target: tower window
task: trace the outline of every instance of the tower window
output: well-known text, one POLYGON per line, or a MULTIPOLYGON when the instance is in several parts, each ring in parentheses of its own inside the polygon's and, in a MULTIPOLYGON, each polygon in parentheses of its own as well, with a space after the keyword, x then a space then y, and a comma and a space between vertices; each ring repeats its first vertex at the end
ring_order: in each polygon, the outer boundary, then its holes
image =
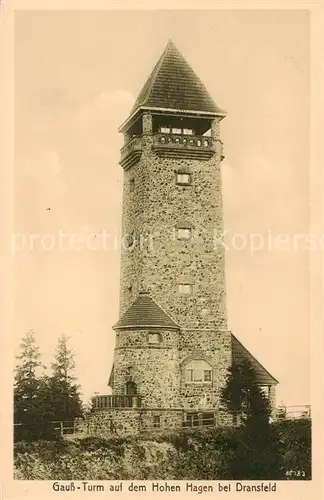
POLYGON ((131 178, 129 182, 130 187, 130 191, 133 191, 135 187, 135 178, 131 178))
POLYGON ((212 368, 206 361, 202 360, 194 360, 186 365, 185 370, 185 379, 186 383, 212 383, 212 368))
POLYGON ((133 296, 132 295, 132 289, 133 291, 132 286, 128 286, 127 290, 128 292, 129 297, 133 296))
POLYGON ((188 295, 192 294, 193 287, 192 284, 187 283, 183 283, 178 285, 178 292, 182 295, 188 295))
POLYGON ((180 240, 188 240, 190 239, 192 234, 191 229, 192 228, 178 228, 177 231, 177 238, 180 240))
POLYGON ((176 183, 180 185, 190 185, 191 183, 191 175, 188 173, 177 173, 176 176, 176 183))
POLYGON ((160 343, 161 342, 161 338, 159 333, 149 333, 148 338, 148 342, 149 344, 153 344, 155 345, 160 343))
POLYGON ((159 415, 155 415, 154 417, 153 415, 153 427, 155 428, 159 428, 161 424, 161 419, 159 415))

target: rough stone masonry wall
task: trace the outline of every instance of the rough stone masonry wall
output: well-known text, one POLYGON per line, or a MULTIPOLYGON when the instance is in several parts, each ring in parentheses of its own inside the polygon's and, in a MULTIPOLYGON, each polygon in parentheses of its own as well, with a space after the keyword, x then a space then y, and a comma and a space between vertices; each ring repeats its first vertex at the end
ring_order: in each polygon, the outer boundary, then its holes
POLYGON ((139 162, 124 173, 123 224, 124 233, 134 232, 142 236, 142 245, 136 245, 132 250, 126 249, 122 252, 121 267, 121 313, 127 309, 141 287, 149 290, 153 298, 184 328, 195 328, 226 329, 225 268, 225 258, 223 245, 215 243, 215 239, 223 234, 223 219, 220 165, 220 154, 215 155, 208 160, 176 159, 162 158, 152 151, 153 138, 151 134, 142 135, 142 156, 139 162), (190 224, 193 231, 193 238, 188 241, 179 241, 175 236, 175 226, 182 223, 190 224), (192 182, 190 186, 177 186, 175 180, 175 171, 184 167, 192 174, 192 182), (177 294, 177 283, 192 281, 194 294, 185 296, 177 294), (149 235, 153 238, 148 245, 143 244, 143 238, 149 235), (135 186, 131 189, 130 178, 135 178, 135 186), (132 297, 127 289, 132 285, 132 297))
POLYGON ((113 394, 125 394, 125 383, 131 378, 137 384, 137 391, 142 397, 144 407, 157 408, 172 408, 180 406, 180 370, 178 344, 179 342, 179 331, 173 330, 159 330, 160 338, 161 342, 157 345, 150 345, 148 342, 148 330, 120 330, 118 336, 118 343, 115 349, 114 362, 114 381, 113 394))
POLYGON ((176 410, 160 411, 140 409, 109 409, 102 411, 96 411, 91 414, 83 424, 79 424, 79 428, 83 433, 85 428, 89 435, 104 437, 135 435, 142 431, 148 431, 162 429, 170 429, 181 428, 184 416, 182 411, 176 410), (159 417, 159 425, 158 427, 154 419, 155 417, 159 417))
POLYGON ((204 409, 219 408, 220 404, 220 391, 225 386, 227 373, 232 361, 231 358, 231 333, 222 331, 192 330, 182 330, 179 343, 181 370, 181 400, 183 408, 194 409, 204 409), (212 367, 212 383, 186 383, 184 373, 186 364, 192 359, 203 359, 209 363, 212 367))
POLYGON ((120 436, 137 434, 140 430, 140 417, 139 412, 134 409, 109 409, 101 411, 95 410, 87 419, 87 432, 91 435, 103 437, 110 437, 116 435, 120 436))
POLYGON ((203 330, 184 330, 178 331, 159 330, 161 342, 157 345, 149 345, 148 340, 148 330, 129 330, 119 330, 118 342, 115 352, 114 385, 113 394, 124 394, 127 380, 132 380, 137 384, 137 391, 142 397, 142 406, 148 408, 181 408, 194 409, 219 408, 220 389, 225 385, 227 372, 231 362, 231 332, 203 330), (198 384, 185 382, 185 368, 187 363, 193 359, 205 359, 212 367, 212 383, 206 383, 198 384))

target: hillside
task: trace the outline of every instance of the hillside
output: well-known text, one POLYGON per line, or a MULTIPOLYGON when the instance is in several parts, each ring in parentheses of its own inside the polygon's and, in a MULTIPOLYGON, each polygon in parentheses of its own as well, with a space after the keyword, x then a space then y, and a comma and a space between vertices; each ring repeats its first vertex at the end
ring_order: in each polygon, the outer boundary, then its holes
POLYGON ((154 435, 143 435, 126 438, 103 439, 92 437, 77 438, 70 440, 28 442, 18 442, 15 446, 15 479, 60 480, 91 480, 170 479, 212 480, 219 479, 311 479, 311 421, 301 420, 299 421, 286 421, 273 425, 273 429, 278 439, 270 443, 264 449, 253 449, 243 440, 240 429, 217 429, 154 435), (295 473, 287 474, 287 471, 301 471, 297 478, 295 473), (253 470, 253 462, 258 464, 258 470, 253 470))

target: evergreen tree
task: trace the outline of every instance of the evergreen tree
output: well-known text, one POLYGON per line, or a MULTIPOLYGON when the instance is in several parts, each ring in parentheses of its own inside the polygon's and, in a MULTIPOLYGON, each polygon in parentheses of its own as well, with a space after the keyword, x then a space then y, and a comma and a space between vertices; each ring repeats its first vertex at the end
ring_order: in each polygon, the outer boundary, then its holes
POLYGON ((232 460, 231 466, 233 479, 280 479, 281 448, 276 429, 270 423, 271 408, 268 400, 258 385, 256 375, 250 363, 246 361, 239 364, 234 364, 229 373, 226 386, 222 390, 221 397, 222 403, 232 412, 240 412, 242 423, 240 431, 240 441, 232 460))
POLYGON ((232 412, 241 412, 243 421, 246 426, 253 427, 256 423, 266 425, 268 425, 271 411, 268 398, 262 392, 257 382, 256 376, 251 364, 246 360, 239 364, 233 364, 229 372, 226 384, 221 393, 221 398, 224 405, 232 412))
POLYGON ((15 426, 15 436, 26 439, 33 439, 37 437, 42 426, 43 418, 40 395, 43 378, 38 372, 45 367, 42 365, 39 348, 36 343, 35 335, 33 331, 28 331, 21 341, 20 348, 20 355, 17 356, 18 362, 15 372, 14 391, 14 424, 20 424, 15 426))
POLYGON ((49 397, 47 401, 50 405, 52 414, 52 419, 58 421, 73 421, 75 417, 81 417, 83 414, 83 410, 80 396, 79 387, 72 373, 75 366, 74 357, 72 350, 68 348, 68 339, 63 333, 58 341, 55 358, 52 364, 52 374, 48 381, 49 397))

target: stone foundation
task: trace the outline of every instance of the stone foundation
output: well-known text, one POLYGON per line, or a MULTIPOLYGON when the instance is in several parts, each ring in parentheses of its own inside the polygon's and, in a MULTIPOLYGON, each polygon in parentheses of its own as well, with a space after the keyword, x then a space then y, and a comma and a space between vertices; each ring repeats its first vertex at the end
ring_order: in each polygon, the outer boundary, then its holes
MULTIPOLYGON (((92 413, 86 420, 78 419, 75 425, 76 432, 106 438, 116 436, 120 437, 134 435, 144 432, 151 432, 179 430, 184 428, 188 424, 187 413, 184 409, 158 409, 136 408, 122 409, 110 408, 112 409, 97 410, 92 413)), ((236 425, 232 415, 222 410, 217 411, 214 409, 195 410, 200 416, 206 413, 213 413, 215 416, 214 426, 229 426, 236 425)), ((188 414, 193 414, 190 410, 188 414)))

